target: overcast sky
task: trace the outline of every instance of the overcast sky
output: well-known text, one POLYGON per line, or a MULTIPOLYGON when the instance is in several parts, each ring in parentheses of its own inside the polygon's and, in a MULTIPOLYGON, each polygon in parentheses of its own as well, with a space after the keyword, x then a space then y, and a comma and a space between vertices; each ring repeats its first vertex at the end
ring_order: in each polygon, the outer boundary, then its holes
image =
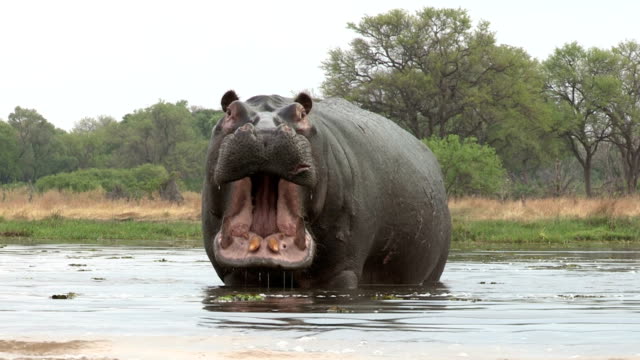
POLYGON ((172 102, 184 99, 193 105, 219 109, 219 99, 226 90, 234 88, 243 99, 259 94, 278 94, 288 96, 306 88, 318 94, 324 75, 319 66, 331 48, 345 47, 356 34, 346 29, 346 22, 357 22, 365 15, 374 15, 397 7, 413 11, 426 6, 467 9, 473 21, 488 20, 500 43, 521 47, 542 61, 556 48, 574 40, 586 47, 594 46, 608 48, 628 39, 640 40, 640 2, 628 0, 589 1, 443 0, 417 1, 410 0, 320 1, 248 1, 236 0, 214 1, 48 1, 0 1, 0 119, 6 120, 16 106, 34 108, 58 127, 68 130, 83 116, 111 115, 120 120, 124 114, 151 105, 161 99, 172 102))

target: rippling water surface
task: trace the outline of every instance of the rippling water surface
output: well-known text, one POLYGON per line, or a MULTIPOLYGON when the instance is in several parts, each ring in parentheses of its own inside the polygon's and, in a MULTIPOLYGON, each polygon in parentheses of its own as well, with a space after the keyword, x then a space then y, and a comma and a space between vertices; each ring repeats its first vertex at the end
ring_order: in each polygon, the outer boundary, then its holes
POLYGON ((63 245, 22 246, 8 245, 0 249, 0 336, 49 334, 88 335, 133 335, 234 336, 238 341, 227 345, 233 349, 257 349, 289 351, 354 353, 369 356, 427 356, 435 354, 474 358, 477 352, 494 356, 525 354, 535 357, 617 356, 640 357, 640 251, 542 251, 452 252, 440 286, 426 288, 370 287, 350 292, 309 292, 287 289, 244 289, 234 291, 224 288, 201 249, 106 247, 63 245), (260 295, 259 301, 222 301, 237 293, 260 295), (52 300, 51 295, 71 293, 77 296, 67 300, 52 300))

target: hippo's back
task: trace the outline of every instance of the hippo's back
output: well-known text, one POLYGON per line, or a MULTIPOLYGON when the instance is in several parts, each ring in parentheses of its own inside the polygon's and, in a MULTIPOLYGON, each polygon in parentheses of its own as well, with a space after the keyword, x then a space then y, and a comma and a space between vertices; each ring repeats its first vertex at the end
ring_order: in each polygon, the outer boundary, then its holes
MULTIPOLYGON (((401 176, 407 176, 417 181, 421 178, 429 183, 429 190, 442 198, 446 198, 444 186, 439 165, 434 155, 428 147, 414 136, 387 118, 363 109, 343 99, 337 98, 330 98, 316 103, 314 124, 325 129, 352 151, 356 152, 359 157, 360 161, 365 161, 374 171, 378 171, 378 176, 391 180, 401 176)), ((385 182, 386 187, 390 184, 385 182)), ((411 186, 416 184, 406 184, 411 186)))
POLYGON ((364 235, 373 237, 372 253, 364 268, 363 279, 369 277, 370 283, 420 283, 425 280, 438 280, 442 271, 448 254, 451 226, 446 193, 439 165, 434 155, 425 144, 387 118, 362 109, 343 99, 332 98, 314 104, 315 116, 311 119, 324 137, 328 135, 334 142, 333 146, 343 152, 351 170, 352 195, 355 200, 352 211, 355 217, 369 219, 363 222, 363 226, 374 229, 375 233, 364 235))

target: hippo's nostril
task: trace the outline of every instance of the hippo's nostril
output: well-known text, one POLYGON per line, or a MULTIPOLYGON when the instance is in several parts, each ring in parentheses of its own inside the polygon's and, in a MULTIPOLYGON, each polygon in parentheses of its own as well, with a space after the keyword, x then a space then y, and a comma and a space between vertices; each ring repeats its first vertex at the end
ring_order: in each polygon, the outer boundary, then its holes
POLYGON ((244 131, 253 131, 254 129, 254 125, 250 123, 246 123, 237 130, 244 131))
POLYGON ((282 124, 278 126, 278 129, 279 131, 288 135, 295 135, 296 133, 294 129, 289 126, 285 124, 282 124))
POLYGON ((235 134, 235 135, 246 136, 255 137, 256 133, 254 125, 250 123, 247 123, 236 129, 235 134))

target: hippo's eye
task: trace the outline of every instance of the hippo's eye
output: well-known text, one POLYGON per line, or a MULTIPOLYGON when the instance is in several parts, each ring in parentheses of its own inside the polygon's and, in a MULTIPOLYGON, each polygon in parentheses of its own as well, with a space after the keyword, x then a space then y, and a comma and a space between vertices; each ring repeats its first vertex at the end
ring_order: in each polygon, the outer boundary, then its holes
POLYGON ((302 110, 300 114, 300 119, 304 118, 307 114, 306 115, 306 111, 302 110))
POLYGON ((226 113, 228 116, 231 116, 231 111, 229 108, 226 113))

